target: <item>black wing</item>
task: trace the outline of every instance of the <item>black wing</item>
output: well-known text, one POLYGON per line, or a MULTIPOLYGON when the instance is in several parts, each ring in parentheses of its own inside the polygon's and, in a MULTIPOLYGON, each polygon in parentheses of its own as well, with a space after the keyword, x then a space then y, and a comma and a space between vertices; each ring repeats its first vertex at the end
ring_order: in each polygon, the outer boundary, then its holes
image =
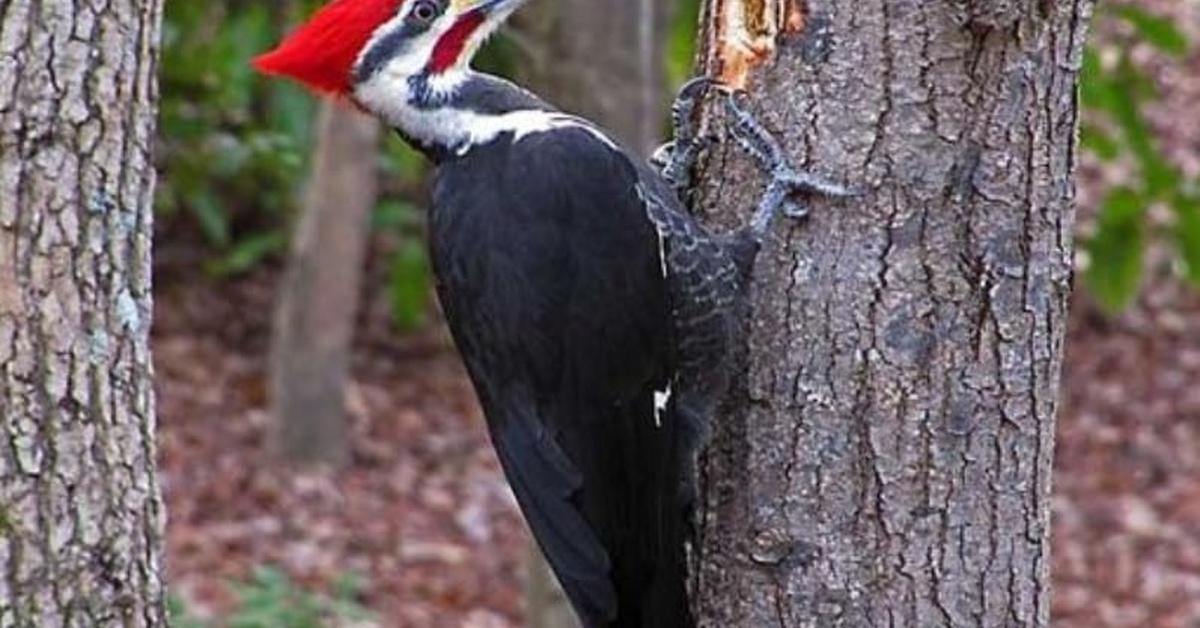
POLYGON ((683 576, 684 518, 677 500, 679 454, 677 425, 668 417, 656 416, 655 394, 665 390, 670 379, 671 330, 667 288, 659 255, 661 241, 638 192, 639 175, 629 158, 584 128, 566 128, 530 135, 515 143, 505 137, 440 167, 431 226, 432 251, 443 308, 485 410, 495 448, 531 528, 575 608, 587 626, 653 626, 664 628, 688 625, 683 576))
POLYGON ((759 246, 744 230, 715 236, 697 222, 686 210, 665 181, 656 173, 643 166, 639 191, 644 201, 647 213, 664 239, 672 322, 673 410, 681 418, 687 467, 683 472, 686 493, 684 500, 689 508, 695 491, 691 454, 706 442, 711 416, 728 387, 730 357, 744 333, 749 277, 759 246))

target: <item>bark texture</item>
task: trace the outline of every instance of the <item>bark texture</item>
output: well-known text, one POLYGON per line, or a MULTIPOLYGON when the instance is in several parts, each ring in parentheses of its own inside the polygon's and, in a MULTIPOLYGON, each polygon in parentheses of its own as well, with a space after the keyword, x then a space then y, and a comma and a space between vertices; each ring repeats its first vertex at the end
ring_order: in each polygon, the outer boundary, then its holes
POLYGON ((271 395, 275 448, 284 460, 304 464, 320 463, 339 464, 346 458, 348 445, 344 403, 354 326, 357 313, 372 210, 377 199, 377 176, 374 156, 378 146, 380 132, 378 122, 345 106, 326 101, 318 119, 317 146, 309 188, 293 243, 287 273, 281 288, 273 331, 271 358, 271 395))
MULTIPOLYGON (((746 76, 760 119, 782 138, 796 164, 857 189, 862 195, 842 201, 816 200, 810 221, 781 225, 759 261, 747 366, 719 421, 704 466, 706 489, 694 598, 704 627, 801 626, 1049 626, 1051 464, 1066 310, 1072 277, 1072 233, 1077 114, 1076 84, 1090 4, 1083 0, 1001 2, 878 0, 858 3, 708 0, 706 71, 721 75, 719 34, 740 25, 719 22, 744 10, 788 17, 758 66, 746 76)), ((752 210, 763 180, 731 143, 723 143, 704 164, 699 210, 723 226, 744 222, 752 210)))
POLYGON ((155 477, 154 410, 149 332, 151 317, 152 148, 157 90, 155 78, 161 5, 160 0, 118 0, 99 4, 62 0, 4 0, 0 10, 0 439, 0 627, 165 626, 161 547, 164 511, 155 477))

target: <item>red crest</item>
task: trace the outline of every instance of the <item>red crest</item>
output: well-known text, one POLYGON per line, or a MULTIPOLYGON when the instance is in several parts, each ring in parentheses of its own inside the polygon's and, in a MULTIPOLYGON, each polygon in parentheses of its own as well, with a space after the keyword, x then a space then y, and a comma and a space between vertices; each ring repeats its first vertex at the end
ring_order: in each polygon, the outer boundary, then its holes
POLYGON ((346 96, 351 90, 351 73, 353 66, 375 30, 395 15, 405 0, 335 0, 322 8, 308 21, 273 50, 256 58, 252 64, 261 72, 285 76, 296 80, 317 91, 346 96))

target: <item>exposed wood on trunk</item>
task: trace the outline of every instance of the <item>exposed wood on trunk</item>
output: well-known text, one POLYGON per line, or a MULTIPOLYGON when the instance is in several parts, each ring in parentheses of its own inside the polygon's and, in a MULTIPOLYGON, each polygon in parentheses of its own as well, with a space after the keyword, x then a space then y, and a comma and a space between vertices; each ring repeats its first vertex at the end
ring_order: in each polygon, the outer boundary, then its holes
POLYGON ((151 154, 155 125, 156 81, 161 1, 83 3, 60 0, 8 0, 0 5, 0 440, 0 627, 141 627, 166 625, 161 559, 164 513, 155 473, 154 402, 150 348, 152 205, 155 172, 151 154))
POLYGON ((705 67, 709 76, 717 77, 724 85, 737 89, 745 89, 752 70, 765 64, 773 58, 781 38, 799 35, 807 25, 804 0, 714 0, 707 5, 708 24, 705 46, 709 53, 706 57, 705 67))
POLYGON ((320 113, 313 173, 293 245, 288 271, 281 289, 273 332, 271 359, 271 397, 275 447, 284 460, 303 464, 343 462, 347 454, 347 431, 344 407, 345 391, 371 213, 377 198, 376 154, 380 130, 377 121, 342 105, 325 102, 320 113))
MULTIPOLYGON (((762 120, 783 138, 795 163, 863 191, 856 199, 814 202, 812 220, 781 226, 760 259, 747 364, 721 418, 703 468, 707 482, 694 599, 704 626, 1048 626, 1050 471, 1067 299, 1071 287, 1078 72, 1090 5, 1087 1, 985 3, 878 0, 864 3, 807 2, 802 34, 776 39, 774 59, 750 70, 746 82, 762 120)), ((748 219, 763 180, 729 142, 705 162, 699 208, 714 222, 729 226, 748 219)), ((735 0, 709 0, 707 33, 721 33, 722 8, 735 0)), ((724 43, 708 40, 706 68, 720 61, 724 43)))

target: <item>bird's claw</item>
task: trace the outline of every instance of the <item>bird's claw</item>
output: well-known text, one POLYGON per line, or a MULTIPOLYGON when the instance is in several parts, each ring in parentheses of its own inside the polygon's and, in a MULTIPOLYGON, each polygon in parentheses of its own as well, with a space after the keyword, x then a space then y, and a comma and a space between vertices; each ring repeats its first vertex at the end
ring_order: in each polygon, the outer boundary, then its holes
POLYGON ((672 107, 673 140, 658 149, 650 161, 660 169, 664 178, 676 191, 681 199, 691 187, 691 173, 696 160, 702 151, 712 142, 713 138, 698 135, 695 114, 696 109, 710 90, 717 84, 716 80, 707 76, 700 76, 687 81, 680 90, 672 107))
POLYGON ((737 90, 729 93, 726 102, 726 110, 732 121, 731 133, 742 149, 757 161, 763 169, 772 172, 785 168, 790 168, 781 145, 762 125, 749 110, 749 94, 743 90, 737 90))
POLYGON ((666 170, 667 166, 672 162, 676 144, 673 140, 658 146, 651 155, 649 159, 650 164, 661 172, 666 170))
POLYGON ((848 188, 795 168, 790 162, 781 144, 755 117, 749 110, 749 95, 745 91, 739 90, 730 93, 726 101, 726 109, 732 122, 730 131, 739 146, 765 170, 770 179, 751 226, 755 237, 761 241, 766 235, 778 213, 796 220, 809 216, 809 206, 794 199, 795 194, 817 194, 828 197, 841 198, 854 194, 848 188))
POLYGON ((693 78, 686 82, 680 89, 677 96, 677 101, 687 99, 694 101, 698 101, 714 86, 718 83, 716 79, 705 75, 701 75, 693 78))

